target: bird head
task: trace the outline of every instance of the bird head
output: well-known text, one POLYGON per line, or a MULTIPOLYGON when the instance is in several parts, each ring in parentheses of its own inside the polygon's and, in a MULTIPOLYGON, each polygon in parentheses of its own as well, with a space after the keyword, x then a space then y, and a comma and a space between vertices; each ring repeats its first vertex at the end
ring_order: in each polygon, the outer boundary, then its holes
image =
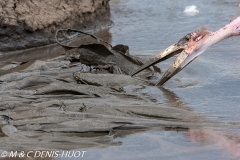
POLYGON ((153 58, 151 59, 138 69, 131 74, 134 75, 146 68, 164 60, 174 55, 179 54, 179 55, 174 62, 170 67, 164 74, 161 79, 157 82, 156 86, 160 86, 162 85, 172 77, 184 68, 194 60, 209 47, 229 37, 234 36, 240 35, 240 17, 239 17, 233 21, 229 24, 215 32, 212 32, 208 31, 204 28, 186 35, 176 43, 167 48, 153 58))

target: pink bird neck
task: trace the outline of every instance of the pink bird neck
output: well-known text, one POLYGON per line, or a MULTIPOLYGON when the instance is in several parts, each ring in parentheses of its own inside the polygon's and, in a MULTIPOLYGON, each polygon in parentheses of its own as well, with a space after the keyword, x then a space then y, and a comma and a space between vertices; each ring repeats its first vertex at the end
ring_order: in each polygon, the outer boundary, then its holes
POLYGON ((233 21, 229 24, 215 32, 209 32, 211 33, 203 32, 199 31, 191 33, 191 35, 190 39, 187 43, 187 47, 185 48, 185 52, 189 54, 196 54, 195 56, 197 57, 207 49, 213 45, 223 40, 232 36, 235 36, 240 35, 240 17, 239 17, 233 21))
POLYGON ((240 17, 239 17, 233 21, 229 24, 228 24, 224 27, 215 32, 211 33, 210 36, 214 36, 214 37, 216 41, 216 43, 229 37, 234 36, 238 36, 240 33, 240 17))
POLYGON ((228 24, 224 27, 215 32, 211 32, 211 33, 205 35, 201 41, 200 39, 198 46, 204 51, 209 47, 223 40, 232 36, 236 36, 240 35, 240 17, 239 17, 233 21, 229 24, 228 24))
POLYGON ((240 35, 240 16, 237 18, 228 25, 230 26, 232 30, 232 34, 234 34, 231 36, 236 36, 240 35))

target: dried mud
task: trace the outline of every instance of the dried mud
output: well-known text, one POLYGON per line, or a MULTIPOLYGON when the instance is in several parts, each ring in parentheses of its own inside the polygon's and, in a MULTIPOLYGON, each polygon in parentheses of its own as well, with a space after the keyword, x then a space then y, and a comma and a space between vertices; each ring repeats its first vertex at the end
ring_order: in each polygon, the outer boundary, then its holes
POLYGON ((24 49, 32 47, 41 46, 49 44, 54 43, 54 34, 57 29, 62 28, 72 28, 88 30, 93 30, 102 28, 106 27, 111 24, 110 17, 109 4, 109 0, 95 0, 91 1, 87 0, 82 0, 78 1, 72 0, 67 0, 63 1, 61 0, 49 1, 45 0, 39 1, 28 1, 6 0, 1 0, 0 5, 0 54, 9 51, 14 51, 20 49, 24 49))

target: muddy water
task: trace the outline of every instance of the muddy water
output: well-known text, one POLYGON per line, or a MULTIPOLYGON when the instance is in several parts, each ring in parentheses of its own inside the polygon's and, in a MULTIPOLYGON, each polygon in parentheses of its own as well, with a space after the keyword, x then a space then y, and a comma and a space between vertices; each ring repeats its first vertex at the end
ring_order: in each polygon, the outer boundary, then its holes
MULTIPOLYGON (((67 52, 62 48, 62 47, 56 44, 52 44, 50 45, 44 46, 27 49, 26 50, 12 51, 1 54, 0 55, 0 61, 8 62, 15 61, 20 62, 24 62, 38 60, 44 60, 52 58, 63 55, 67 52)), ((108 28, 105 28, 105 29, 94 31, 89 31, 89 33, 93 33, 97 36, 102 38, 104 40, 110 42, 111 40, 111 35, 108 28)), ((77 44, 81 44, 96 43, 92 38, 86 37, 81 36, 76 39, 77 44)))
MULTIPOLYGON (((51 95, 56 98, 53 106, 46 95, 25 96, 26 101, 31 103, 25 107, 11 113, 9 108, 7 115, 17 117, 11 123, 19 129, 21 134, 29 138, 19 142, 14 136, 7 144, 3 139, 1 149, 15 146, 27 149, 26 142, 31 142, 32 148, 37 147, 63 149, 74 149, 87 150, 84 159, 235 159, 240 157, 240 74, 239 70, 240 52, 239 48, 240 44, 239 38, 231 38, 216 45, 206 52, 161 88, 147 86, 142 89, 138 89, 134 91, 147 99, 151 99, 154 103, 144 102, 140 99, 131 100, 121 99, 112 99, 116 93, 111 90, 102 89, 102 91, 111 92, 109 99, 107 92, 105 99, 93 98, 91 93, 88 97, 87 89, 85 94, 66 95, 64 102, 58 100, 56 95, 51 95), (42 106, 41 112, 28 113, 32 103, 36 106, 42 106), (164 126, 151 129, 137 128, 142 125, 156 125, 164 126), (31 121, 27 117, 35 116, 41 118, 35 119, 36 123, 29 125, 31 121), (95 127, 102 132, 95 134, 91 129, 95 127), (110 127, 117 128, 114 134, 109 131, 110 127), (93 134, 93 138, 84 132, 86 130, 93 134), (38 138, 29 141, 30 137, 40 137, 41 143, 38 138), (31 99, 45 100, 38 103, 31 99), (183 127, 163 127, 174 125, 183 127), (57 117, 51 119, 51 115, 57 117), (115 121, 119 123, 107 123, 115 121), (47 133, 57 134, 53 136, 47 133)), ((159 0, 151 1, 144 0, 140 1, 130 0, 110 0, 111 10, 114 26, 101 37, 112 41, 113 45, 118 43, 129 45, 131 54, 149 56, 156 54, 161 50, 180 39, 187 33, 191 32, 204 25, 211 30, 215 30, 224 25, 240 13, 239 3, 229 0, 216 1, 212 0, 200 1, 191 1, 190 5, 188 1, 163 1, 159 0), (193 17, 185 15, 183 11, 186 6, 195 4, 199 10, 199 14, 193 17)), ((46 60, 46 56, 59 56, 65 52, 57 46, 42 48, 26 51, 9 56, 5 56, 0 60, 9 61, 26 61, 36 59, 46 60)), ((164 71, 169 67, 173 59, 169 60, 158 65, 164 71)), ((53 79, 42 79, 44 83, 57 80, 53 79)), ((71 83, 71 79, 63 79, 71 83)), ((77 89, 76 86, 72 86, 72 90, 77 89)), ((58 65, 55 72, 59 72, 58 65)), ((96 87, 89 91, 95 91, 96 87)), ((59 81, 58 87, 62 86, 59 81)), ((61 78, 65 78, 63 74, 61 78)))
MULTIPOLYGON (((231 159, 240 158, 240 52, 240 44, 239 37, 234 37, 224 41, 216 45, 208 50, 196 60, 172 79, 165 84, 163 88, 149 87, 136 91, 147 97, 167 106, 181 108, 193 111, 203 115, 204 118, 219 122, 237 124, 236 129, 202 130, 191 130, 186 132, 164 131, 148 131, 121 138, 115 140, 122 142, 121 146, 110 147, 102 149, 89 150, 85 158, 94 159, 197 159, 231 159)), ((152 1, 144 0, 140 1, 130 0, 110 0, 111 7, 112 19, 115 24, 111 31, 113 44, 123 43, 129 45, 131 54, 146 55, 154 55, 179 39, 186 34, 204 26, 213 31, 218 29, 240 14, 239 2, 234 0, 224 0, 218 1, 214 0, 194 1, 190 3, 186 0, 180 1, 175 0, 171 1, 164 1, 158 0, 152 1), (189 5, 197 5, 200 14, 194 16, 189 16, 183 13, 184 8, 189 5)), ((171 64, 174 59, 171 59, 158 65, 165 71, 171 64)))

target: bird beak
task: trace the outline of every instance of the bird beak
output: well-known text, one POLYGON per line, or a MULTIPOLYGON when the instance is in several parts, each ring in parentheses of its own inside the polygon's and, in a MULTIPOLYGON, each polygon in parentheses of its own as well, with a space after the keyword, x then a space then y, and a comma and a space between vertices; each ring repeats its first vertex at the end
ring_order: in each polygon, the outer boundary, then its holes
POLYGON ((172 77, 180 71, 196 58, 198 57, 191 54, 190 55, 183 50, 170 67, 164 74, 160 80, 156 83, 156 86, 160 86, 164 84, 166 82, 172 77))
POLYGON ((203 52, 205 51, 207 46, 203 44, 206 39, 204 38, 207 33, 203 32, 194 32, 192 33, 191 33, 189 38, 187 42, 185 43, 185 47, 184 49, 176 59, 172 65, 170 67, 164 74, 160 80, 156 83, 156 86, 160 86, 164 84, 166 82, 172 77, 179 72, 194 60, 203 52))
POLYGON ((160 53, 153 58, 148 61, 136 70, 130 74, 132 75, 130 76, 133 76, 138 73, 147 68, 154 65, 155 64, 165 60, 179 53, 184 49, 176 43, 170 46, 160 53))
POLYGON ((207 40, 203 37, 209 33, 205 32, 202 32, 196 31, 198 32, 193 32, 185 36, 176 43, 170 46, 153 58, 151 59, 142 66, 132 73, 131 76, 132 76, 153 65, 160 62, 165 60, 177 54, 179 54, 179 55, 174 62, 170 67, 164 74, 160 80, 156 83, 156 86, 161 86, 190 63, 191 62, 195 59, 203 52, 206 50, 207 45, 204 45, 204 41, 207 40))
POLYGON ((176 43, 170 46, 161 52, 153 58, 148 61, 143 65, 140 67, 135 71, 131 73, 131 76, 133 76, 138 73, 147 68, 154 65, 155 64, 165 60, 177 54, 181 53, 184 49, 185 47, 185 43, 187 42, 190 35, 188 34, 185 36, 176 43))

